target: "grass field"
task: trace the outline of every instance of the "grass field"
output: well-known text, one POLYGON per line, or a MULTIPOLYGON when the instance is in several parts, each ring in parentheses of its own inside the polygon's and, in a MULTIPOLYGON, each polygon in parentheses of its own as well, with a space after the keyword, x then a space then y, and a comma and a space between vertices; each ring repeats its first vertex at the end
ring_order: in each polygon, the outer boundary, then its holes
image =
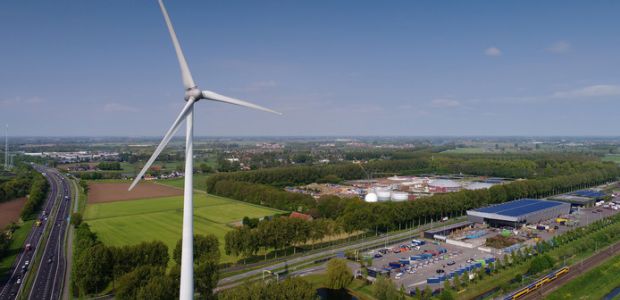
POLYGON ((440 153, 459 154, 472 154, 483 153, 487 152, 485 149, 481 148, 455 148, 457 149, 452 149, 443 151, 440 153))
POLYGON ((601 159, 604 161, 610 161, 615 162, 619 164, 620 164, 620 154, 608 154, 601 159))
POLYGON ((11 242, 10 246, 8 250, 7 256, 0 260, 0 278, 4 276, 8 270, 13 264, 15 260, 17 255, 24 247, 24 243, 34 223, 34 219, 23 223, 13 234, 13 238, 11 242))
POLYGON ((546 299, 601 299, 615 288, 620 286, 620 256, 616 256, 605 262, 601 265, 587 272, 572 280, 567 284, 550 294, 546 299))
MULTIPOLYGON (((208 175, 209 174, 194 174, 193 177, 193 183, 194 189, 197 189, 202 191, 206 191, 206 179, 208 175)), ((180 188, 184 188, 184 178, 175 178, 173 179, 167 179, 157 180, 157 183, 161 183, 162 184, 180 188)))
MULTIPOLYGON (((183 196, 178 196, 170 197, 92 204, 88 205, 85 212, 85 221, 89 223, 92 229, 105 244, 116 246, 135 244, 145 241, 161 240, 168 246, 171 254, 182 231, 182 214, 183 196)), ((230 230, 229 223, 241 220, 244 216, 253 217, 259 217, 281 213, 282 211, 249 204, 221 197, 213 196, 197 192, 194 196, 194 234, 215 234, 220 241, 220 247, 222 254, 222 262, 232 262, 235 258, 224 255, 223 245, 225 233, 230 230)))

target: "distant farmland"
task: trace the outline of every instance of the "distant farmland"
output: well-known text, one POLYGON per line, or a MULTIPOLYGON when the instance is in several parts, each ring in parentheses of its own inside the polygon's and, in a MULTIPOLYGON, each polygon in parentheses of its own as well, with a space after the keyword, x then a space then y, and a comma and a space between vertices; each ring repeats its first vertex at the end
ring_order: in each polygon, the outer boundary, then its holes
MULTIPOLYGON (((182 215, 183 197, 179 196, 110 202, 106 203, 88 204, 85 213, 85 221, 90 224, 91 228, 106 245, 118 246, 139 243, 145 241, 161 240, 168 246, 172 258, 172 252, 182 232, 182 215)), ((226 198, 208 195, 203 193, 195 193, 194 198, 194 234, 214 234, 219 238, 222 255, 222 262, 233 262, 234 258, 225 255, 223 250, 225 233, 232 229, 228 224, 239 221, 245 216, 252 217, 260 217, 282 213, 282 211, 250 204, 226 198)))

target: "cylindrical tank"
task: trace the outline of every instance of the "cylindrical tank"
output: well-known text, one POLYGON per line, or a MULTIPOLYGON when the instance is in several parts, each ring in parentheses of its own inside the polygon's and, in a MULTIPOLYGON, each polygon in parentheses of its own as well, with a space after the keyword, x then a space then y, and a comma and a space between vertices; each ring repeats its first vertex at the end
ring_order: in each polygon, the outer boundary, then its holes
POLYGON ((377 202, 378 199, 377 194, 371 192, 371 193, 366 194, 365 198, 363 199, 367 202, 377 202))
POLYGON ((407 201, 409 197, 409 194, 405 192, 402 192, 396 191, 391 193, 391 200, 394 201, 407 201))
POLYGON ((391 196, 391 192, 388 190, 382 189, 378 189, 376 192, 378 200, 379 201, 386 201, 390 200, 391 196))

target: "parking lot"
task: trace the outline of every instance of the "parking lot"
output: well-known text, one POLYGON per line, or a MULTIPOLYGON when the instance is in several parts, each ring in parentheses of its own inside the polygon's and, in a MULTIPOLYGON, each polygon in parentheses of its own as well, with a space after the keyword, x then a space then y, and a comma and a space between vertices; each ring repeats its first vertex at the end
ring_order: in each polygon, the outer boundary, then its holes
MULTIPOLYGON (((435 278, 447 275, 468 266, 472 267, 478 260, 492 258, 496 259, 504 255, 503 251, 493 248, 491 252, 480 250, 485 248, 474 247, 470 248, 448 244, 442 241, 435 241, 428 239, 415 239, 426 243, 424 245, 412 246, 411 241, 394 244, 368 251, 364 254, 372 257, 372 267, 378 270, 390 270, 390 277, 397 286, 404 286, 407 291, 413 290, 417 287, 423 289, 427 283, 427 278, 435 278), (413 259, 413 255, 417 257, 421 254, 435 252, 436 254, 429 258, 421 259, 413 259), (390 263, 399 263, 401 267, 390 266, 390 263), (445 253, 437 253, 441 248, 445 249, 445 253)), ((546 240, 577 227, 580 227, 620 212, 616 210, 602 207, 581 208, 568 216, 561 216, 569 220, 568 225, 558 223, 555 218, 535 225, 547 225, 548 230, 524 229, 513 232, 523 239, 522 245, 534 245, 537 241, 532 238, 526 239, 527 236, 536 236, 541 239, 546 240)), ((501 229, 489 228, 483 239, 501 234, 501 229)), ((430 284, 432 289, 436 289, 444 282, 430 284)))
POLYGON ((433 241, 425 239, 418 239, 425 242, 425 244, 417 247, 412 247, 407 250, 404 244, 395 244, 387 248, 387 252, 382 248, 369 252, 369 254, 378 256, 373 259, 372 267, 379 269, 390 268, 389 262, 409 261, 409 265, 405 263, 401 268, 392 269, 390 273, 391 278, 398 286, 402 285, 408 290, 414 289, 419 286, 422 290, 427 282, 427 278, 437 277, 442 275, 446 275, 468 265, 472 265, 472 261, 493 257, 493 255, 479 250, 475 248, 473 249, 451 245, 441 242, 433 241), (410 260, 411 257, 437 250, 443 248, 447 251, 445 252, 424 260, 410 260), (387 253, 381 255, 380 250, 387 253))

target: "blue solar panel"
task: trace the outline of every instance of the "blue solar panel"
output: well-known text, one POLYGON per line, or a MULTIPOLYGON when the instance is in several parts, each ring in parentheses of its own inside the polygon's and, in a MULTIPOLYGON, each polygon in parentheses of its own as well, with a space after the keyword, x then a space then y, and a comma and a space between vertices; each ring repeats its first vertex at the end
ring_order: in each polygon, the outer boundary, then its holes
POLYGON ((572 193, 575 195, 585 197, 595 198, 604 197, 605 195, 605 193, 595 191, 591 190, 580 190, 572 193))
POLYGON ((534 199, 521 199, 512 201, 501 204, 478 209, 475 211, 486 213, 493 213, 501 215, 516 217, 552 207, 554 207, 562 204, 563 203, 552 201, 546 201, 534 199))

